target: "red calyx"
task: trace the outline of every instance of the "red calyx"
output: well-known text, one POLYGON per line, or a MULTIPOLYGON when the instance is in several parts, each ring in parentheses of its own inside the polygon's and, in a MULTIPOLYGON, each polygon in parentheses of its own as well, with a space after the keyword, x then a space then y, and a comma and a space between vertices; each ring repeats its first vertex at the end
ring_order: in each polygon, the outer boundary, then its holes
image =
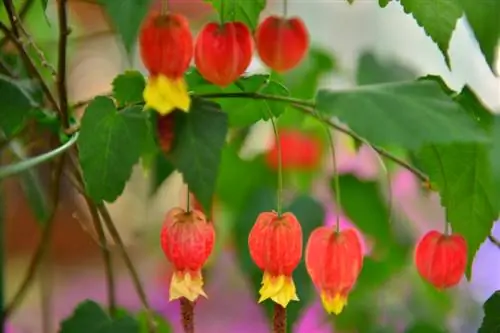
MULTIPOLYGON (((322 152, 321 143, 316 137, 307 135, 300 131, 289 129, 282 129, 279 134, 279 142, 281 146, 282 165, 284 169, 309 170, 316 168, 320 162, 322 152)), ((278 147, 275 141, 273 147, 266 153, 266 161, 270 167, 276 170, 278 169, 278 147)))
POLYGON ((253 43, 251 34, 247 26, 240 22, 229 22, 222 25, 213 22, 205 25, 199 33, 195 43, 194 57, 196 66, 202 76, 210 82, 219 86, 224 87, 230 84, 236 80, 243 74, 250 64, 253 50, 253 43))
POLYGON ((302 256, 302 230, 300 224, 296 218, 292 213, 285 213, 280 217, 274 212, 263 212, 258 217, 249 235, 248 242, 250 254, 254 262, 260 269, 269 273, 273 276, 277 276, 281 275, 290 276, 299 263, 302 256))
POLYGON ((297 66, 304 57, 309 47, 309 37, 307 29, 303 21, 299 17, 287 18, 276 16, 270 16, 260 23, 256 32, 256 47, 261 60, 269 67, 279 72, 285 72, 297 66))
POLYGON ((165 116, 159 116, 157 120, 157 135, 159 144, 161 149, 164 153, 168 153, 171 150, 175 135, 175 120, 174 113, 170 113, 165 116))
POLYGON ((142 24, 139 35, 139 43, 141 58, 145 66, 153 76, 162 74, 169 78, 174 79, 181 78, 189 66, 193 55, 193 38, 190 30, 188 21, 184 16, 177 14, 167 14, 163 15, 155 12, 146 17, 142 24))
POLYGON ((183 209, 178 207, 172 209, 168 212, 163 226, 161 232, 161 246, 167 259, 171 262, 176 271, 185 272, 198 272, 203 266, 212 252, 215 240, 215 232, 212 224, 207 222, 204 214, 198 210, 194 210, 187 212, 183 209))
POLYGON ((358 232, 354 229, 346 229, 338 233, 330 227, 319 227, 312 232, 306 246, 305 257, 306 268, 315 286, 324 293, 333 298, 337 295, 346 297, 354 285, 361 271, 363 263, 363 254, 361 241, 358 232))
POLYGON ((460 281, 465 271, 467 263, 467 244, 464 238, 458 234, 446 235, 434 230, 424 235, 419 241, 416 246, 415 253, 415 263, 418 271, 422 278, 430 283, 439 289, 445 289, 457 285, 460 281))

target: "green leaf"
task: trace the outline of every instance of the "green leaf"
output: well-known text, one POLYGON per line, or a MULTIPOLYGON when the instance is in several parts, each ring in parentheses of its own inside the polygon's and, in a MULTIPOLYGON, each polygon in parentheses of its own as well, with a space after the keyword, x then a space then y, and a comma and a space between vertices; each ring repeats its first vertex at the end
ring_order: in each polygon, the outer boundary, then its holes
MULTIPOLYGON (((158 333, 169 333, 173 332, 173 330, 171 326, 164 318, 159 315, 155 314, 154 317, 156 328, 155 332, 158 333)), ((148 315, 145 311, 141 311, 137 316, 137 317, 140 327, 139 333, 149 333, 150 331, 148 325, 148 315)))
POLYGON ((2 108, 0 114, 0 128, 4 133, 7 138, 13 135, 20 129, 33 106, 30 96, 13 80, 0 74, 0 94, 2 102, 2 108))
POLYGON ((266 6, 266 0, 254 0, 250 1, 244 0, 204 0, 207 2, 211 3, 214 8, 218 13, 221 21, 223 22, 236 21, 240 21, 244 23, 253 31, 255 30, 258 24, 260 14, 266 6))
MULTIPOLYGON (((461 4, 468 22, 474 34, 487 63, 488 63, 493 72, 495 71, 495 58, 496 50, 500 36, 500 1, 496 0, 483 0, 479 1, 473 0, 459 0, 460 5, 461 4)), ((500 75, 500 73, 495 74, 500 75)))
POLYGON ((168 154, 169 158, 173 164, 183 175, 184 180, 188 185, 190 190, 196 197, 209 216, 210 215, 212 204, 212 198, 214 193, 218 175, 222 149, 225 144, 228 127, 227 115, 221 111, 219 105, 215 103, 197 98, 193 98, 189 112, 187 113, 177 112, 175 122, 176 126, 175 131, 175 137, 172 151, 168 154))
POLYGON ((417 22, 438 46, 445 58, 446 63, 450 68, 450 61, 448 53, 449 43, 457 22, 462 15, 462 8, 456 0, 401 0, 401 3, 406 13, 411 13, 417 22))
POLYGON ((112 320, 97 303, 88 300, 79 304, 71 316, 63 321, 59 333, 86 333, 90 332, 101 333, 139 333, 139 326, 136 320, 126 313, 121 314, 118 319, 112 320))
POLYGON ((381 8, 385 8, 389 3, 392 0, 378 0, 379 4, 379 5, 381 8))
MULTIPOLYGON (((268 74, 258 74, 241 78, 235 83, 225 88, 221 88, 211 84, 202 78, 198 71, 192 70, 185 76, 191 91, 202 95, 206 93, 210 94, 215 93, 234 93, 243 92, 260 93, 284 97, 289 96, 289 92, 284 86, 277 82, 271 80, 268 74)), ((213 100, 219 104, 223 110, 228 114, 230 126, 239 127, 243 127, 252 125, 260 120, 268 120, 270 117, 270 113, 275 117, 279 117, 284 111, 286 107, 286 103, 281 102, 244 98, 218 98, 213 100)))
POLYGON ((139 106, 130 107, 118 112, 112 100, 106 97, 98 96, 87 107, 82 120, 80 134, 78 140, 80 160, 86 187, 89 195, 97 202, 103 201, 113 202, 122 192, 131 174, 133 166, 137 163, 140 157, 149 132, 146 115, 139 106))
POLYGON ((417 322, 415 323, 414 323, 409 327, 405 330, 405 333, 446 333, 447 331, 432 324, 424 322, 417 322))
POLYGON ((48 0, 41 0, 43 10, 46 10, 48 2, 48 0))
MULTIPOLYGON (((473 260, 476 252, 490 233, 493 223, 497 219, 500 206, 500 193, 495 186, 491 166, 490 146, 480 143, 459 144, 431 145, 423 148, 417 155, 417 159, 422 168, 428 175, 431 181, 437 188, 441 196, 441 202, 446 211, 447 221, 451 223, 454 232, 462 234, 467 239, 469 260, 466 275, 470 280, 473 260)), ((465 87, 455 99, 466 111, 471 119, 475 120, 483 129, 488 130, 491 126, 493 119, 492 115, 469 88, 465 87)))
POLYGON ((153 164, 154 162, 153 169, 154 175, 152 178, 152 182, 151 195, 155 194, 156 192, 166 179, 175 171, 175 167, 172 164, 160 150, 154 157, 153 164))
POLYGON ((127 71, 124 73, 119 75, 114 79, 112 83, 113 89, 113 94, 114 98, 118 101, 120 105, 134 104, 143 102, 143 92, 145 88, 146 84, 145 78, 140 72, 136 71, 127 71))
POLYGON ((327 116, 336 116, 353 130, 373 144, 382 145, 396 145, 404 148, 417 149, 427 143, 476 142, 487 142, 488 138, 477 125, 453 100, 444 93, 438 83, 428 80, 394 84, 383 84, 368 86, 353 90, 343 91, 336 91, 320 90, 316 98, 317 108, 327 116))
POLYGON ((400 63, 395 60, 383 61, 370 52, 365 52, 359 57, 358 61, 356 79, 358 85, 364 85, 380 83, 384 83, 413 80, 417 78, 417 75, 414 70, 400 63))
POLYGON ((152 4, 152 0, 122 0, 118 1, 114 0, 100 0, 100 1, 115 27, 118 33, 119 34, 127 52, 131 53, 136 42, 140 26, 143 20, 152 4))
POLYGON ((498 315, 500 311, 500 290, 496 290, 490 297, 483 305, 484 312, 484 316, 481 327, 479 328, 478 333, 496 333, 500 332, 500 316, 498 315))
POLYGON ((499 199, 497 205, 500 206, 500 146, 500 115, 496 115, 494 118, 492 128, 492 146, 490 149, 490 162, 492 170, 493 175, 494 185, 497 190, 497 199, 499 199))
POLYGON ((441 203, 446 210, 446 220, 451 223, 453 231, 462 234, 466 239, 468 246, 468 254, 469 260, 466 275, 470 280, 472 263, 476 252, 489 234, 494 222, 498 216, 498 202, 492 178, 488 157, 488 151, 486 146, 479 144, 453 144, 455 145, 441 146, 435 145, 423 148, 417 155, 418 160, 429 177, 432 183, 437 185, 441 198, 441 203))

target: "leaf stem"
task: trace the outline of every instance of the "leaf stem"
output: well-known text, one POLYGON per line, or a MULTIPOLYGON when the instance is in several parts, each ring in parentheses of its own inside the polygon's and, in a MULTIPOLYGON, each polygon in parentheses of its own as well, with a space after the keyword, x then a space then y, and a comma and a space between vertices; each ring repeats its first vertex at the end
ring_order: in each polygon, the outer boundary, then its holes
POLYGON ((286 308, 285 308, 278 304, 274 304, 273 326, 273 333, 286 333, 287 319, 287 317, 286 308))
POLYGON ((187 195, 186 207, 186 211, 189 212, 191 211, 191 197, 189 187, 190 186, 186 185, 187 195))
POLYGON ((283 197, 282 199, 283 185, 283 177, 282 154, 282 148, 278 128, 275 120, 273 115, 269 111, 270 119, 272 125, 274 133, 278 156, 278 175, 277 198, 277 211, 278 217, 281 217, 282 213, 283 197))
POLYGON ((286 18, 288 14, 288 0, 283 0, 283 16, 286 18))
POLYGON ((194 333, 195 331, 194 318, 194 303, 183 297, 180 300, 181 316, 183 329, 185 333, 194 333))
POLYGON ((68 36, 71 33, 68 27, 67 10, 67 0, 58 0, 59 39, 58 50, 58 62, 57 85, 59 96, 59 104, 61 116, 61 121, 65 130, 69 127, 69 118, 68 101, 66 77, 67 46, 68 36))
POLYGON ((24 160, 20 162, 8 165, 0 168, 0 180, 13 175, 23 172, 40 164, 47 162, 68 150, 70 148, 76 143, 78 136, 78 132, 65 143, 65 144, 44 154, 36 156, 32 158, 24 160))
POLYGON ((105 225, 109 232, 113 240, 118 246, 118 248, 124 260, 126 266, 132 278, 132 281, 137 292, 141 302, 146 311, 148 318, 149 332, 155 332, 156 330, 155 320, 154 320, 150 306, 144 289, 139 277, 139 275, 127 251, 119 233, 115 226, 109 213, 107 209, 103 204, 98 204, 97 208, 103 220, 105 225))
POLYGON ((387 168, 382 156, 379 154, 371 144, 367 144, 375 153, 383 171, 386 176, 388 195, 388 211, 389 209, 388 223, 391 224, 393 216, 393 208, 392 183, 391 176, 387 168))
POLYGON ((331 151, 332 161, 333 165, 335 194, 335 202, 337 211, 336 214, 336 225, 335 229, 338 234, 340 231, 340 222, 341 206, 339 178, 339 174, 336 155, 336 150, 330 129, 325 125, 325 130, 327 134, 328 139, 331 151))
POLYGON ((161 0, 161 7, 160 11, 161 15, 166 15, 168 12, 168 0, 161 0))

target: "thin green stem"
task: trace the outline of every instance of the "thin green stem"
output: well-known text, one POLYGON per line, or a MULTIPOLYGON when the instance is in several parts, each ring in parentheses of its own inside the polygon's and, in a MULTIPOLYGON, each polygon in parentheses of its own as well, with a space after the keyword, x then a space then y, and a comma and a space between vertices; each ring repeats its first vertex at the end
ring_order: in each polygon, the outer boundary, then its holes
POLYGON ((186 211, 189 212, 191 211, 191 203, 190 196, 191 198, 190 192, 188 184, 186 187, 187 193, 186 199, 187 197, 186 206, 186 211))
POLYGON ((379 154, 371 144, 367 145, 374 151, 383 171, 386 176, 388 195, 388 204, 389 210, 388 223, 391 224, 393 215, 393 210, 392 183, 391 176, 387 168, 382 156, 379 154))
POLYGON ((161 15, 166 15, 168 12, 168 0, 161 0, 161 7, 160 11, 161 15))
POLYGON ((339 174, 336 155, 336 150, 332 135, 329 128, 325 125, 325 130, 326 130, 329 143, 331 151, 333 167, 334 177, 335 197, 336 211, 337 209, 336 216, 336 225, 335 229, 338 234, 340 231, 340 221, 341 203, 339 178, 339 174))
POLYGON ((277 199, 277 213, 280 217, 282 213, 282 206, 283 200, 282 196, 283 188, 283 181, 282 158, 282 148, 277 125, 272 114, 269 112, 275 138, 275 143, 277 148, 278 158, 278 176, 277 199))
POLYGON ((450 222, 449 224, 446 220, 444 228, 444 234, 446 235, 450 235, 450 222))
POLYGON ((283 16, 286 18, 288 14, 288 0, 283 0, 283 16))
POLYGON ((65 144, 59 147, 44 154, 36 156, 32 158, 24 160, 20 162, 8 165, 0 168, 0 180, 13 175, 23 172, 40 164, 47 162, 63 153, 73 146, 76 143, 79 133, 75 133, 65 144))

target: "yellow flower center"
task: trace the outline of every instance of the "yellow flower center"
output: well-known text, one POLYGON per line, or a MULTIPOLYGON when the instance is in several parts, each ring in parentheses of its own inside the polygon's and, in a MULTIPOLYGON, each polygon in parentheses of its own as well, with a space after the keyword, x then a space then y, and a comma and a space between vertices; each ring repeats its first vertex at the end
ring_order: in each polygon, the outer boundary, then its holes
POLYGON ((188 112, 190 107, 191 102, 189 94, 188 95, 187 84, 183 78, 175 79, 170 79, 162 75, 149 78, 143 94, 145 102, 145 108, 152 108, 162 115, 170 114, 175 108, 188 112))
POLYGON ((328 313, 333 313, 337 315, 341 313, 344 307, 347 303, 347 297, 342 295, 339 293, 335 294, 332 298, 331 294, 325 293, 327 292, 323 292, 322 291, 321 296, 322 303, 325 309, 328 313))
POLYGON ((193 302, 197 299, 200 295, 206 298, 208 298, 203 289, 203 278, 200 272, 194 273, 174 272, 171 282, 170 287, 170 301, 184 297, 193 302))

